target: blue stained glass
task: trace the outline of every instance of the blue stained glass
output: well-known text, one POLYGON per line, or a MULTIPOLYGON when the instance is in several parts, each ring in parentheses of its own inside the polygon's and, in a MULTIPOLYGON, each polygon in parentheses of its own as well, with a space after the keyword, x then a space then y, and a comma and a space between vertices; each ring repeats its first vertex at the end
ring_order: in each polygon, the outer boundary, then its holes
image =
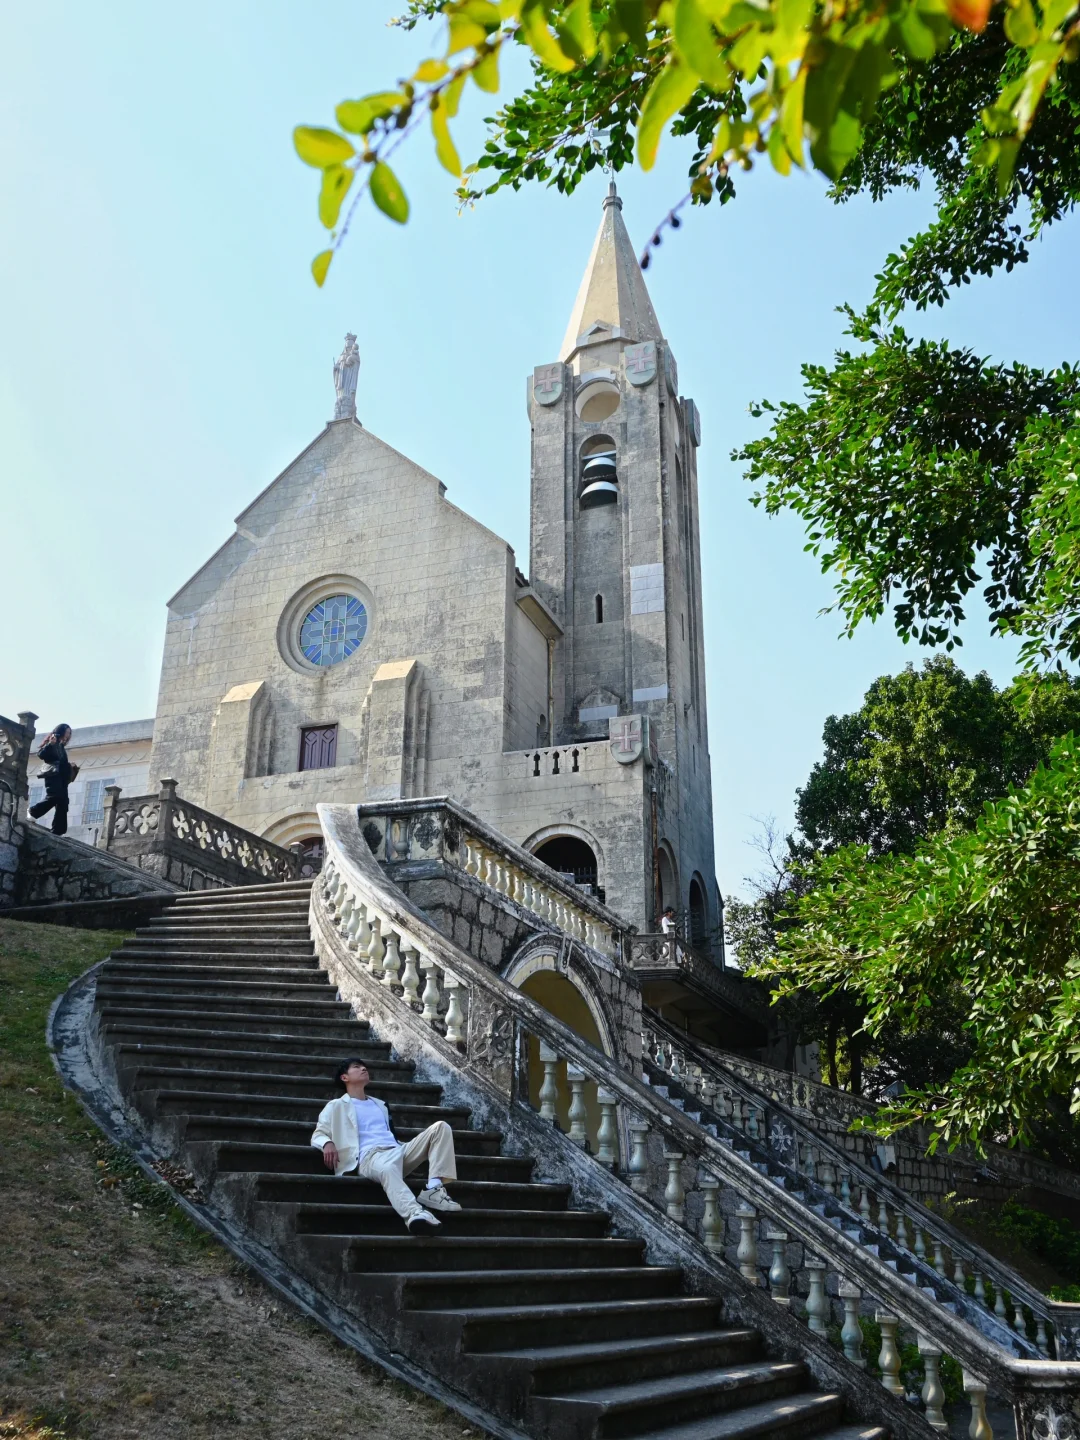
POLYGON ((302 652, 309 661, 320 666, 329 666, 347 659, 359 647, 365 636, 368 622, 366 608, 357 598, 345 595, 337 595, 326 599, 313 607, 301 623, 299 641, 302 652))

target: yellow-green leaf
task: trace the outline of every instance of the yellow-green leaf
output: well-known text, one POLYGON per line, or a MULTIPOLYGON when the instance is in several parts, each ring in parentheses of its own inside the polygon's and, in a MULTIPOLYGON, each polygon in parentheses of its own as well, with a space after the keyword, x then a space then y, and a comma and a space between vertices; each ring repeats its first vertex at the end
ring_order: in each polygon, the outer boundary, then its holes
POLYGON ((354 147, 345 137, 334 131, 318 127, 297 126, 294 130, 294 145, 298 155, 304 163, 320 169, 343 162, 355 156, 354 147))
POLYGON ((335 165, 325 168, 323 173, 318 206, 320 220, 327 229, 332 229, 336 226, 342 203, 354 179, 354 170, 342 165, 335 165))
POLYGON ((673 16, 673 32, 675 43, 683 59, 713 89, 725 88, 730 72, 719 52, 718 42, 708 17, 696 0, 675 0, 673 16))
POLYGON ((453 55, 463 50, 483 44, 487 35, 485 28, 465 14, 451 14, 449 18, 449 39, 448 54, 453 55))
POLYGON ((407 97, 399 92, 381 92, 357 100, 341 102, 336 109, 336 117, 340 126, 351 133, 368 134, 377 120, 392 114, 407 103, 407 97))
POLYGON ((498 50, 490 50, 471 70, 471 75, 478 88, 489 93, 496 93, 499 86, 498 63, 498 50))
POLYGON ((565 73, 575 68, 575 60, 566 54, 548 26, 546 7, 542 0, 524 0, 521 10, 521 29, 525 39, 537 58, 549 68, 558 72, 565 73))
POLYGON ((812 0, 777 0, 775 11, 776 23, 770 48, 774 62, 783 66, 803 56, 809 36, 809 25, 812 9, 812 0))
POLYGON ((651 169, 655 161, 662 133, 669 120, 687 104, 698 85, 698 76, 678 55, 672 54, 650 88, 643 104, 638 123, 636 145, 638 160, 643 170, 651 169))
POLYGON ((461 166, 459 156, 450 134, 448 118, 445 107, 437 102, 440 97, 434 96, 431 111, 431 122, 437 157, 445 169, 457 178, 461 176, 461 166))
POLYGON ((779 121, 788 153, 793 161, 801 167, 804 163, 804 106, 807 70, 802 66, 795 78, 788 86, 781 105, 779 121))
POLYGON ((384 162, 379 161, 373 167, 370 178, 369 185, 373 201, 380 210, 397 223, 406 223, 409 213, 409 204, 400 183, 391 168, 384 162))
POLYGON ((782 129, 779 125, 773 125, 768 137, 767 150, 771 161, 775 169, 782 175, 787 176, 791 172, 792 160, 787 147, 782 129))
POLYGON ((333 249, 327 249, 317 255, 312 262, 311 269, 317 286, 322 287, 324 283, 333 255, 333 249))
POLYGON ((456 117, 467 73, 463 71, 450 82, 442 93, 441 100, 447 115, 451 119, 456 117))
POLYGON ((440 59, 427 59, 418 67, 413 77, 414 81, 422 83, 433 83, 443 78, 448 72, 449 68, 446 62, 440 59))
POLYGON ((597 41, 591 14, 591 0, 572 0, 571 4, 564 10, 557 23, 557 29, 564 51, 569 50, 579 62, 588 62, 596 55, 597 41))

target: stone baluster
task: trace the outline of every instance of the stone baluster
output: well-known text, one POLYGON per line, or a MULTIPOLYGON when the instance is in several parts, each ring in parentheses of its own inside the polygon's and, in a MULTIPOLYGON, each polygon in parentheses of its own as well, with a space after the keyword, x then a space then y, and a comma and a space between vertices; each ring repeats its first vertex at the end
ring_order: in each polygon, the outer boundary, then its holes
POLYGON ((881 1346, 878 1361, 881 1372, 881 1382, 884 1388, 897 1397, 903 1397, 905 1391, 900 1377, 901 1359, 897 1343, 898 1316, 877 1310, 876 1319, 881 1331, 881 1346))
POLYGON ((344 886, 343 876, 335 869, 331 874, 326 894, 327 905, 332 914, 336 914, 338 899, 344 886))
POLYGON ((465 1035, 465 1014, 462 1002, 466 987, 460 979, 444 972, 444 987, 448 1004, 446 1015, 446 1039, 455 1046, 464 1045, 465 1035))
POLYGON ((583 1149, 588 1148, 588 1138, 586 1125, 587 1111, 584 1096, 586 1073, 581 1067, 567 1062, 566 1073, 571 1095, 568 1115, 570 1123, 569 1138, 571 1142, 583 1149))
POLYGON ((957 1252, 953 1251, 953 1283, 962 1290, 966 1291, 966 1273, 963 1259, 957 1252))
POLYGON ((398 933, 391 928, 386 938, 386 951, 383 963, 383 983, 392 989, 399 983, 399 976, 402 964, 398 933))
POLYGON ((935 1430, 945 1431, 949 1428, 943 1412, 945 1393, 940 1377, 941 1350, 927 1337, 920 1335, 918 1339, 918 1349, 924 1364, 924 1381, 921 1392, 926 1422, 935 1430))
POLYGON ((896 1210, 896 1232, 895 1236, 896 1242, 901 1248, 908 1249, 908 1239, 905 1214, 902 1208, 896 1210))
POLYGON ((668 1176, 664 1196, 668 1216, 678 1223, 682 1223, 684 1216, 685 1191, 682 1176, 682 1166, 684 1155, 683 1151, 670 1150, 665 1146, 663 1153, 668 1167, 668 1176))
POLYGON ((705 1107, 711 1110, 715 1109, 717 1086, 717 1082, 703 1071, 699 1092, 700 1099, 705 1107))
POLYGON ((866 1224, 870 1223, 872 1214, 870 1200, 869 1192, 865 1184, 861 1190, 859 1206, 859 1213, 861 1218, 866 1224))
POLYGON ((974 1271, 974 1286, 973 1295, 977 1302, 985 1307, 987 1304, 987 1300, 984 1276, 980 1271, 974 1271))
POLYGON ((825 1289, 826 1261, 816 1258, 806 1258, 804 1267, 807 1271, 809 1288, 806 1304, 806 1315, 809 1328, 817 1334, 826 1335, 829 1312, 829 1304, 825 1289))
POLYGON ((1026 1337, 1027 1331, 1027 1322, 1022 1305, 1018 1297, 1014 1295, 1012 1299, 1013 1314, 1012 1321, 1012 1328, 1018 1333, 1026 1337))
POLYGON ((618 1133, 616 1121, 617 1098, 614 1093, 602 1086, 597 1087, 597 1101, 601 1114, 597 1135, 597 1147, 596 1160, 610 1169, 614 1169, 618 1161, 618 1133))
POLYGON ((558 1052, 541 1040, 539 1044, 539 1057, 544 1070, 543 1079, 539 1090, 540 1116, 553 1124, 557 1123, 557 1111, 558 1087, 557 1078, 558 1052))
POLYGON ((987 1384, 964 1370, 963 1375, 963 1387, 969 1398, 971 1410, 971 1418, 968 1431, 969 1440, 993 1440, 993 1431, 987 1415, 986 1406, 987 1384))
POLYGON ((936 1272, 940 1275, 944 1277, 947 1273, 945 1258, 942 1243, 937 1237, 931 1237, 933 1249, 933 1265, 936 1272))
POLYGON ((419 989, 420 977, 418 967, 420 957, 417 949, 410 945, 404 950, 404 968, 401 978, 403 989, 403 999, 411 1006, 420 1002, 419 989))
POLYGON ((381 918, 375 914, 370 920, 370 938, 367 950, 368 963, 372 977, 377 980, 381 980, 383 973, 383 959, 385 952, 385 946, 381 934, 381 918))
POLYGON ((356 902, 350 890, 345 895, 340 912, 335 918, 335 922, 339 927, 343 937, 347 937, 349 933, 356 902))
POLYGON ((817 1176, 816 1165, 816 1153, 814 1147, 808 1144, 803 1148, 803 1172, 807 1179, 812 1182, 816 1181, 817 1176))
POLYGON ((758 1114, 758 1108, 750 1102, 746 1102, 746 1121, 745 1130, 748 1137, 756 1142, 760 1136, 760 1130, 758 1114))
POLYGON ((732 1125, 738 1130, 742 1131, 744 1127, 743 1123, 742 1100, 738 1095, 733 1093, 731 1096, 731 1113, 730 1117, 732 1125))
POLYGON ((920 1259, 925 1261, 927 1253, 926 1245, 924 1235, 922 1229, 917 1223, 913 1222, 914 1228, 914 1254, 920 1259))
POLYGON ((627 1123, 630 1136, 631 1152, 627 1169, 629 1182, 635 1193, 646 1196, 648 1188, 648 1167, 647 1144, 649 1125, 644 1119, 634 1118, 627 1123))
POLYGON ((347 949, 353 951, 357 949, 357 935, 366 913, 363 903, 359 898, 355 898, 347 923, 342 929, 342 937, 347 949))
POLYGON ((483 882, 490 888, 496 888, 496 883, 498 864, 496 854, 487 850, 484 855, 484 867, 482 877, 483 882))
POLYGON ((735 1213, 740 1227, 740 1236, 736 1256, 740 1272, 751 1285, 759 1285, 757 1236, 756 1231, 757 1213, 753 1206, 743 1202, 736 1207, 735 1213))
POLYGON ((768 1230, 765 1235, 771 1246, 771 1261, 768 1273, 768 1277, 771 1296, 776 1303, 786 1307, 790 1306, 790 1286, 791 1276, 786 1257, 788 1238, 787 1232, 776 1230, 768 1230))
POLYGON ((437 975, 437 966, 435 960, 425 956, 421 961, 420 967, 426 978, 422 995, 423 1008, 421 1017, 431 1024, 439 1018, 439 1007, 441 999, 437 975))
POLYGON ((1041 1355, 1045 1358, 1049 1358, 1050 1352, 1047 1328, 1045 1320, 1042 1316, 1036 1316, 1036 1345, 1041 1355))
POLYGON ((1000 1281, 994 1282, 995 1294, 994 1313, 1001 1320, 1007 1324, 1008 1322, 1008 1312, 1005 1297, 1005 1293, 1000 1281))
POLYGON ((850 1174, 845 1168, 841 1173, 840 1196, 841 1201, 850 1208, 852 1201, 852 1194, 850 1180, 850 1174))
POLYGON ((889 1216, 884 1192, 881 1192, 878 1197, 878 1227, 887 1237, 890 1233, 889 1216))
POLYGON ((827 1194, 835 1195, 835 1173, 834 1168, 829 1162, 823 1162, 819 1168, 819 1180, 822 1187, 827 1194))
POLYGON ((859 1318, 861 1291, 857 1284, 841 1279, 838 1292, 844 1306, 844 1317, 840 1337, 845 1357, 860 1369, 865 1368, 865 1359, 863 1351, 863 1334, 859 1318))
POLYGON ((704 1203, 702 1222, 703 1243, 709 1252, 716 1255, 722 1255, 724 1224, 718 1201, 719 1182, 717 1178, 706 1171, 699 1179, 699 1187, 702 1191, 704 1203))
POLYGON ((357 907, 358 924, 354 927, 354 942, 353 947, 357 953, 366 957, 371 939, 371 931, 368 917, 369 913, 366 905, 360 903, 357 907))

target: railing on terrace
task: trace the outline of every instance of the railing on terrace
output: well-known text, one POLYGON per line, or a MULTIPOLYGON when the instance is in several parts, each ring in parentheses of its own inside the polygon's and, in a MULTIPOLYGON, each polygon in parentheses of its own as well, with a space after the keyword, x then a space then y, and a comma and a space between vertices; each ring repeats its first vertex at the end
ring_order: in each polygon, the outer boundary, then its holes
POLYGON ((280 882, 298 877, 300 869, 298 850, 287 850, 177 796, 177 781, 163 778, 157 794, 122 798, 120 786, 106 786, 103 823, 97 845, 191 889, 193 878, 214 885, 237 885, 280 882))
POLYGON ((764 992, 737 971, 718 965, 677 934, 649 933, 635 933, 630 937, 628 946, 631 966, 642 978, 677 977, 728 1005, 735 1004, 740 1011, 750 1011, 763 1019, 767 1008, 764 992))
POLYGON ((825 1336, 833 1319, 843 1319, 838 1338, 850 1365, 864 1367, 862 1316, 873 1312, 882 1333, 878 1359, 883 1387, 896 1396, 904 1393, 898 1337, 901 1326, 916 1338, 925 1369, 920 1399, 928 1425, 945 1430, 940 1360, 947 1353, 961 1365, 970 1402, 972 1440, 992 1440, 985 1404, 988 1388, 1013 1403, 1019 1440, 1075 1440, 1072 1413, 1080 1398, 1080 1364, 1071 1363, 1078 1307, 1052 1306, 1017 1286, 1013 1328, 996 1303, 1006 1304, 1007 1284, 994 1288, 993 1307, 973 1296, 920 1256, 915 1235, 894 1234, 900 1221, 878 1228, 863 1211, 880 1189, 898 1217, 908 1213, 876 1176, 871 1187, 851 1164, 828 1186, 778 1162, 760 1133, 760 1114, 726 1116, 686 1091, 677 1096, 627 1073, 436 930, 381 871, 362 838, 350 807, 319 805, 328 858, 312 893, 312 914, 319 954, 346 999, 374 993, 409 1026, 421 1025, 442 1062, 471 1071, 517 1106, 530 1106, 529 1036, 538 1042, 543 1078, 537 1090, 539 1116, 555 1125, 561 1112, 568 1116, 567 1140, 700 1241, 706 1254, 734 1264, 747 1283, 765 1288, 789 1314, 803 1310, 810 1330, 825 1336), (1053 1340, 1059 1360, 1041 1358, 1039 1320, 1048 1350, 1053 1340), (600 1122, 590 1136, 589 1105, 599 1110, 600 1122))

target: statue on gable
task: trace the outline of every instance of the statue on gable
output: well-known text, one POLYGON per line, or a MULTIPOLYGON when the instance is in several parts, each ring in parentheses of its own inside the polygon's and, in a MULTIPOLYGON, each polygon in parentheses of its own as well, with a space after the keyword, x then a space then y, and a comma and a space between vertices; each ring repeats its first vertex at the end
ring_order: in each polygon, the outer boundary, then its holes
POLYGON ((334 365, 334 380, 336 395, 334 419, 356 418, 356 392, 360 362, 360 358, 355 335, 350 333, 345 336, 344 349, 334 365))

